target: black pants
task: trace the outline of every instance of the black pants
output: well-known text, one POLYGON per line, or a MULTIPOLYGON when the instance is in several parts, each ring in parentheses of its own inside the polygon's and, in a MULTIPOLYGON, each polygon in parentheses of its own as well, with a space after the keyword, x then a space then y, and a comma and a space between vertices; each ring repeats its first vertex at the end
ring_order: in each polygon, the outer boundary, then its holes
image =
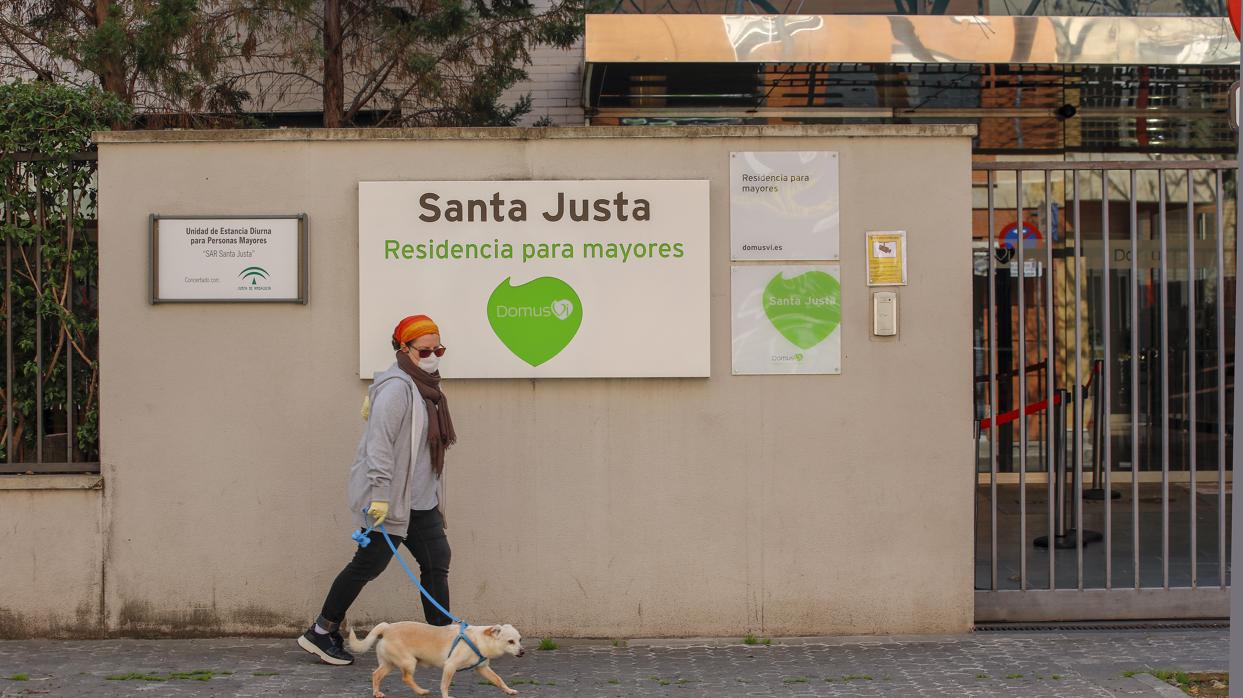
MULTIPOLYGON (((390 535, 394 544, 400 546, 403 542, 418 562, 420 582, 444 608, 449 609, 448 574, 451 554, 439 508, 425 511, 412 511, 406 538, 390 535)), ((318 623, 327 630, 335 630, 367 582, 376 578, 387 566, 393 553, 379 531, 369 533, 370 543, 365 547, 358 547, 353 558, 337 576, 325 600, 318 623), (332 627, 324 626, 325 621, 332 627)), ((433 625, 448 625, 452 621, 421 595, 426 622, 433 625)))

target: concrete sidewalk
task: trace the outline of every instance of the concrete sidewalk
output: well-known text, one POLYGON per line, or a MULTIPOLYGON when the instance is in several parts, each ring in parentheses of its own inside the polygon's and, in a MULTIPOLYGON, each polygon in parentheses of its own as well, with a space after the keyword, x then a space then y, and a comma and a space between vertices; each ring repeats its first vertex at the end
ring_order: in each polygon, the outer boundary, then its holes
MULTIPOLYGON (((559 648, 496 661, 493 666, 521 695, 546 697, 713 696, 1156 696, 1164 693, 1126 674, 1147 669, 1225 670, 1228 657, 1228 630, 1124 630, 1107 631, 986 632, 957 636, 825 638, 777 640, 770 646, 750 646, 728 641, 631 641, 621 648, 606 642, 564 641, 559 648)), ((0 641, 0 696, 369 696, 374 654, 362 655, 354 666, 339 668, 322 665, 289 640, 231 638, 204 640, 0 641)), ((457 676, 451 693, 458 698, 504 696, 470 671, 457 676)), ((383 684, 389 697, 413 695, 393 674, 383 684)), ((424 688, 437 688, 438 671, 423 667, 415 677, 424 688)), ((539 642, 529 637, 525 643, 531 651, 539 642)))

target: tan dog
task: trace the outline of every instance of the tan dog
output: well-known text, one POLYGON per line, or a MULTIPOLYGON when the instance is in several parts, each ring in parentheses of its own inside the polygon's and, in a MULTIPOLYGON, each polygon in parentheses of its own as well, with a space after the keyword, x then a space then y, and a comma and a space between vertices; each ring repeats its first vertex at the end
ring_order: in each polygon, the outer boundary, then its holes
MULTIPOLYGON (((375 646, 379 664, 372 676, 373 697, 384 698, 379 686, 384 677, 393 670, 401 670, 403 683, 411 687, 418 696, 428 695, 430 691, 419 686, 412 676, 419 662, 442 668, 441 687, 442 698, 449 698, 449 687, 456 673, 478 662, 480 658, 465 641, 460 641, 453 647, 454 639, 459 635, 459 626, 453 625, 439 627, 417 622, 408 621, 393 623, 380 623, 360 642, 351 627, 349 631, 348 646, 353 653, 363 653, 375 646)), ((506 654, 520 657, 525 654, 518 631, 511 625, 467 626, 465 633, 486 659, 474 671, 510 696, 519 692, 511 688, 490 668, 490 661, 506 654)))

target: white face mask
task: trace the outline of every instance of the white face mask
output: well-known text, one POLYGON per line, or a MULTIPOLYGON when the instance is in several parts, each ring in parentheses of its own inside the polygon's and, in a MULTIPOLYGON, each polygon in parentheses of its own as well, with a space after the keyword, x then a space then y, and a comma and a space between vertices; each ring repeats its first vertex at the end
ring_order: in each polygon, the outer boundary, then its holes
POLYGON ((441 358, 434 355, 434 354, 426 358, 422 358, 418 359, 417 364, 419 368, 428 373, 434 373, 438 368, 441 358))

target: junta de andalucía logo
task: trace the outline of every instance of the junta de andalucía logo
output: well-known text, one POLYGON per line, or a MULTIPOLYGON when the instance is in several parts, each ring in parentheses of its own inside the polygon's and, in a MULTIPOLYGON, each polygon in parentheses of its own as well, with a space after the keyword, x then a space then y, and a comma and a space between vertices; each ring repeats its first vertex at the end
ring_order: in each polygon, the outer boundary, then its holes
POLYGON ((265 280, 269 278, 268 272, 261 267, 251 266, 242 271, 238 276, 244 281, 249 280, 251 285, 256 285, 260 279, 265 280))
POLYGON ((264 268, 257 266, 249 266, 242 270, 238 275, 244 284, 239 286, 239 290, 266 290, 271 288, 266 283, 269 278, 269 273, 264 268))

